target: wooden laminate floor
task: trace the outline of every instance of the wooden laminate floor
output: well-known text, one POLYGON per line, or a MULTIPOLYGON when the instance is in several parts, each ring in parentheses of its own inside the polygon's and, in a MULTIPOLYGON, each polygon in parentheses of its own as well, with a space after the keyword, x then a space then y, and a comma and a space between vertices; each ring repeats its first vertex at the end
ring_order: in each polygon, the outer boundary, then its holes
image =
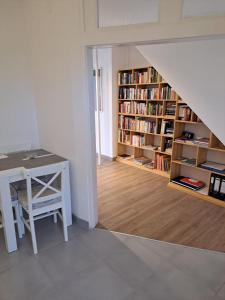
POLYGON ((104 162, 102 166, 97 168, 98 178, 98 197, 99 223, 97 227, 125 233, 194 247, 225 252, 225 209, 205 202, 181 192, 167 188, 168 179, 162 177, 118 162, 104 162))

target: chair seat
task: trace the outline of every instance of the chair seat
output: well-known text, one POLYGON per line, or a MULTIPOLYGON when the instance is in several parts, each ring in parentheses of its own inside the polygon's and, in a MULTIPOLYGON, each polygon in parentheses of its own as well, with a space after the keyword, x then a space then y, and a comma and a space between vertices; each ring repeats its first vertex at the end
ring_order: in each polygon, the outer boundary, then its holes
MULTIPOLYGON (((32 204, 32 209, 38 209, 55 204, 56 204, 61 201, 60 197, 56 198, 48 200, 41 202, 39 202, 32 204)), ((24 209, 27 211, 29 210, 27 197, 27 193, 26 190, 22 190, 18 192, 18 195, 19 201, 24 209)), ((33 189, 34 193, 36 193, 40 191, 40 188, 36 187, 33 189)), ((48 191, 44 193, 44 196, 50 195, 52 193, 48 191)))

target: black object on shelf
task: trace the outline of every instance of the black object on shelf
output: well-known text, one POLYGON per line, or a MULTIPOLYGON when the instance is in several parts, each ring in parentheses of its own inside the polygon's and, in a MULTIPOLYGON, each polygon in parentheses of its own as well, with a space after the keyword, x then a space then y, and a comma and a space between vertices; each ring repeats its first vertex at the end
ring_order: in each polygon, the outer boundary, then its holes
POLYGON ((216 174, 212 174, 211 177, 210 184, 209 195, 220 200, 225 201, 225 177, 221 175, 216 174))

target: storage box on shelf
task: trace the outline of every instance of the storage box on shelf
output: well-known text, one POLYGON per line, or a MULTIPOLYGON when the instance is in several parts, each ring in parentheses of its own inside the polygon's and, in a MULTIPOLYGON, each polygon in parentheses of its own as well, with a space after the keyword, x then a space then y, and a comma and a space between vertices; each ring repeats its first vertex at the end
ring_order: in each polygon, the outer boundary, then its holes
POLYGON ((169 186, 218 205, 225 207, 225 202, 214 198, 210 188, 213 175, 221 175, 225 177, 222 172, 225 161, 225 147, 219 140, 205 125, 187 104, 178 95, 157 71, 153 66, 143 68, 139 68, 127 70, 122 70, 118 72, 118 117, 119 121, 118 128, 118 160, 130 165, 170 178, 169 186), (180 176, 196 179, 197 184, 204 183, 204 187, 197 190, 192 190, 186 186, 182 186, 177 183, 172 182, 175 178, 180 176))

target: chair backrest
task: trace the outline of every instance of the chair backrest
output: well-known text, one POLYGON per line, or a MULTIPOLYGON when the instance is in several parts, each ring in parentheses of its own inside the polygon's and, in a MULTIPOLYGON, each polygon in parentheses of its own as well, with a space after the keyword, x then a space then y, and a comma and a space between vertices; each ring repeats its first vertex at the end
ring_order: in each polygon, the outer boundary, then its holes
POLYGON ((49 200, 54 199, 61 197, 62 198, 64 194, 65 184, 64 185, 65 179, 64 180, 65 163, 58 163, 54 164, 36 168, 30 169, 25 169, 24 172, 26 180, 27 193, 27 197, 29 209, 32 209, 32 205, 35 204, 45 202, 49 200))

